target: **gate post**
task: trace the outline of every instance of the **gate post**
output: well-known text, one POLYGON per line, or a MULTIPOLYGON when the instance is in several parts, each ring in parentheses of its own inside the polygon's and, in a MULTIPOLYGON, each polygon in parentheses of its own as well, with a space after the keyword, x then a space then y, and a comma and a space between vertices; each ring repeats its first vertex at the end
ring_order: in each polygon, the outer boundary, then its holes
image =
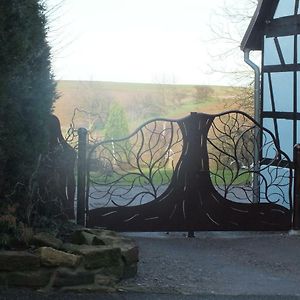
POLYGON ((294 196, 293 215, 293 229, 295 230, 299 230, 300 228, 300 144, 296 144, 294 148, 294 196))
POLYGON ((86 221, 85 217, 86 209, 85 201, 86 179, 86 173, 87 167, 86 169, 87 164, 86 159, 87 136, 87 130, 84 128, 79 128, 78 131, 78 160, 77 173, 78 171, 77 178, 77 224, 84 226, 85 226, 85 221, 86 221))

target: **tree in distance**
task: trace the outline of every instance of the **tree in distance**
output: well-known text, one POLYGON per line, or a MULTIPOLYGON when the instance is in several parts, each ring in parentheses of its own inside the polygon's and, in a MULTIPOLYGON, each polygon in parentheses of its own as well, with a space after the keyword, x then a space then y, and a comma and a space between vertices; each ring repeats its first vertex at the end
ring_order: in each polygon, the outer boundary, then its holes
POLYGON ((105 127, 105 140, 122 138, 127 136, 129 133, 128 122, 127 117, 125 111, 121 105, 116 102, 112 104, 110 108, 109 113, 105 127))

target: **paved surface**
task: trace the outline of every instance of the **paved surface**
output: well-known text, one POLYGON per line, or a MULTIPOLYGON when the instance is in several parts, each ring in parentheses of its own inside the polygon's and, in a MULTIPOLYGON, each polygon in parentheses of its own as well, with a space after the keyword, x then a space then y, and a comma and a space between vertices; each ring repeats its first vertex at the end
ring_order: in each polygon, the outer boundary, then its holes
POLYGON ((184 300, 204 299, 211 300, 217 299, 230 300, 251 299, 255 300, 260 299, 283 299, 287 300, 300 299, 300 248, 300 236, 291 236, 287 234, 273 233, 225 233, 214 232, 210 233, 196 233, 196 238, 187 238, 181 233, 131 234, 136 240, 140 247, 140 259, 138 276, 123 283, 118 294, 91 293, 87 294, 43 294, 26 290, 0 290, 0 299, 19 299, 26 300, 45 299, 124 300, 153 299, 184 300))

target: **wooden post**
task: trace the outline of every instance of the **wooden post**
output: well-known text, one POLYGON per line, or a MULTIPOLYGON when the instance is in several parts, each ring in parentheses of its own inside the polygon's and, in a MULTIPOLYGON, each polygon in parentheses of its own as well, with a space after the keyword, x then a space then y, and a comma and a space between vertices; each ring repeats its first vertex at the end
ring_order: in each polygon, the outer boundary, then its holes
POLYGON ((300 144, 296 144, 294 148, 294 191, 293 220, 293 229, 296 230, 300 230, 300 144))
POLYGON ((85 212, 86 208, 85 201, 86 179, 86 158, 87 136, 87 130, 84 128, 79 128, 78 131, 78 163, 77 172, 78 170, 77 178, 78 182, 77 183, 77 224, 84 226, 85 226, 86 220, 85 212))

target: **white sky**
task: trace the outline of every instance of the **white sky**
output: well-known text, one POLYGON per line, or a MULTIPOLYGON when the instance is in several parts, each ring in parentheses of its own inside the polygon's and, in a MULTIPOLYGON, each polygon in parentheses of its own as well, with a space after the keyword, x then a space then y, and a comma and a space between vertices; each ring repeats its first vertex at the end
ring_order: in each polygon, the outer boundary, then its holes
MULTIPOLYGON (((210 67, 214 63, 211 54, 220 52, 228 46, 219 41, 215 43, 211 42, 212 37, 211 24, 218 21, 216 14, 219 6, 223 4, 223 0, 63 0, 61 8, 53 12, 51 16, 49 40, 53 50, 53 68, 56 79, 136 82, 190 84, 233 84, 232 79, 218 73, 212 73, 210 67)), ((217 62, 218 68, 235 65, 237 63, 241 64, 243 55, 239 51, 234 58, 225 58, 217 62)), ((62 0, 47 0, 49 8, 62 0)), ((227 0, 236 4, 236 0, 227 0)), ((240 5, 245 0, 239 0, 240 5)))

